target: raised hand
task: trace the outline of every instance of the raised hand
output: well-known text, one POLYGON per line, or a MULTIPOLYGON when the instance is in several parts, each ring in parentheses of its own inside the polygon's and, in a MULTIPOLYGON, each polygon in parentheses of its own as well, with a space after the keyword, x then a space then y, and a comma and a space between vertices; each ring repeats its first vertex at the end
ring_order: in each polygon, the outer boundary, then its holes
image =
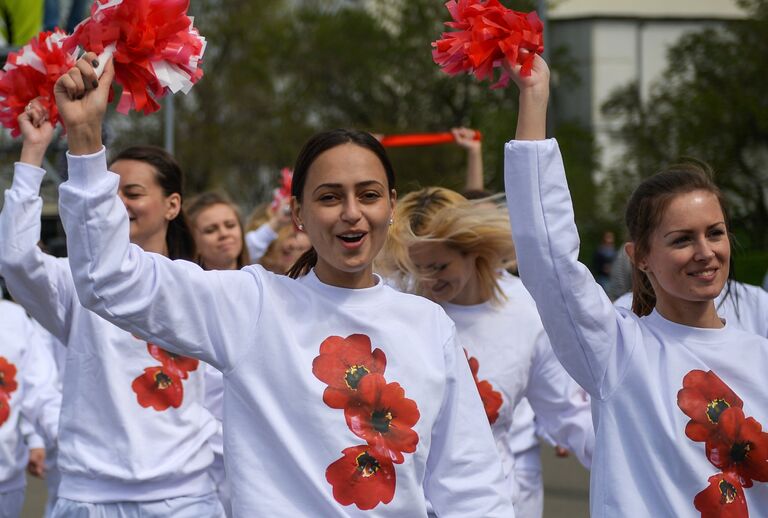
POLYGON ((67 130, 70 152, 75 155, 95 153, 102 148, 101 135, 101 127, 103 118, 106 111, 111 83, 114 76, 114 70, 111 60, 106 64, 101 78, 96 77, 95 68, 99 65, 95 53, 88 52, 71 69, 56 82, 54 92, 61 118, 67 130))
POLYGON ((25 110, 18 118, 19 125, 21 132, 23 141, 20 162, 26 163, 37 167, 41 167, 46 150, 53 137, 54 131, 53 126, 48 119, 49 115, 45 107, 35 99, 26 106, 25 110))
MULTIPOLYGON (((516 136, 516 140, 540 140, 546 138, 546 112, 548 103, 550 75, 548 65, 540 55, 535 55, 530 75, 524 76, 520 75, 521 65, 516 65, 510 69, 512 79, 518 87, 520 92, 519 99, 520 100, 516 136)), ((527 52, 522 49, 521 52, 527 52)))
POLYGON ((464 127, 451 128, 451 132, 457 145, 468 150, 469 151, 480 150, 482 145, 481 141, 475 139, 476 130, 464 127))

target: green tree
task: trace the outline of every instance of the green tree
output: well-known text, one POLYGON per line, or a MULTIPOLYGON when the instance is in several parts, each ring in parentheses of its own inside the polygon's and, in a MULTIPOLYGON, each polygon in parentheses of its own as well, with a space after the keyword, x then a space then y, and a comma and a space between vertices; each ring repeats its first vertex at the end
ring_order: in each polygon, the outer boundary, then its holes
POLYGON ((768 0, 738 0, 748 13, 748 18, 686 35, 669 50, 669 65, 661 81, 654 85, 646 102, 641 102, 636 83, 615 92, 603 107, 604 112, 622 122, 615 136, 625 145, 626 153, 621 165, 610 172, 609 183, 615 193, 616 210, 638 180, 654 173, 665 163, 670 163, 682 156, 693 156, 708 162, 716 172, 716 179, 730 202, 734 228, 741 242, 749 248, 768 249, 768 98, 765 94, 765 86, 768 81, 768 38, 768 0))

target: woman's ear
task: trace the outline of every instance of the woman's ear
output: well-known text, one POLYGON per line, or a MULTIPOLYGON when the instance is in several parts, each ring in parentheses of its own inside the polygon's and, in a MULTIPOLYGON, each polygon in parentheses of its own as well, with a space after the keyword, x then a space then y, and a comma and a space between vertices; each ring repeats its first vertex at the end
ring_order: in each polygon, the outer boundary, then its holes
POLYGON ((303 231, 304 229, 303 221, 301 215, 301 204, 295 196, 292 196, 290 201, 291 213, 292 219, 294 224, 299 230, 303 231))
POLYGON ((179 214, 181 210, 181 197, 179 193, 173 193, 166 198, 166 211, 165 218, 167 221, 171 221, 176 218, 179 214))

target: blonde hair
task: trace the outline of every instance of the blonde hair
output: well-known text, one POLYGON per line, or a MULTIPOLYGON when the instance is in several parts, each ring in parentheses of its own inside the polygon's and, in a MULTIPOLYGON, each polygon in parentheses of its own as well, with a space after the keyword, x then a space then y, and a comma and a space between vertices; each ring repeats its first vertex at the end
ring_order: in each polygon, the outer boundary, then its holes
POLYGON ((377 262, 377 269, 405 289, 420 292, 419 284, 425 277, 410 260, 409 249, 418 243, 441 243, 463 254, 473 254, 477 256, 475 274, 479 283, 481 298, 498 304, 506 298, 498 283, 500 269, 514 267, 515 254, 508 217, 504 209, 485 200, 479 202, 469 201, 457 192, 442 187, 428 187, 408 194, 398 202, 389 238, 383 254, 377 262))

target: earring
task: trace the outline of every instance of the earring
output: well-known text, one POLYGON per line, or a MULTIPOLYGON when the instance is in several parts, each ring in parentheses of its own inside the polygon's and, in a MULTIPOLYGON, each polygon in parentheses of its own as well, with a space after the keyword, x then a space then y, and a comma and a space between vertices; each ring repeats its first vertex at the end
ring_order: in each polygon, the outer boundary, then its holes
POLYGON ((298 228, 300 231, 304 231, 304 225, 299 223, 298 228))
POLYGON ((390 218, 388 223, 390 226, 393 225, 394 221, 393 218, 390 218))

